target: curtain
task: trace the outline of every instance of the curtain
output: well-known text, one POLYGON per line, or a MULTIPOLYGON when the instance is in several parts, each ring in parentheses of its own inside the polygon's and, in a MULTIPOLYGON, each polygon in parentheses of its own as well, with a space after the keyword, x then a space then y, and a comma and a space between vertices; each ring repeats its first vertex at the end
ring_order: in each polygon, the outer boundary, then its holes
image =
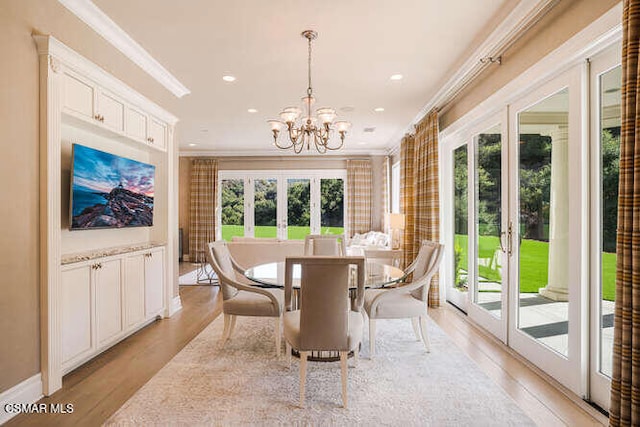
POLYGON ((405 227, 401 244, 403 252, 404 267, 408 266, 414 259, 416 255, 414 250, 415 212, 415 199, 414 184, 415 176, 414 172, 415 152, 415 139, 413 135, 405 135, 401 142, 400 149, 400 210, 405 216, 405 227))
MULTIPOLYGON (((410 264, 416 257, 423 240, 439 241, 439 189, 438 166, 438 113, 434 109, 417 124, 415 136, 407 135, 402 139, 400 149, 401 175, 401 189, 400 198, 401 210, 405 215, 405 228, 402 248, 405 264, 410 264)), ((428 301, 430 306, 435 307, 439 306, 439 288, 437 275, 435 275, 429 290, 428 301)))
POLYGON ((372 172, 370 160, 347 160, 347 184, 348 206, 348 230, 351 237, 356 233, 364 233, 371 230, 371 217, 372 211, 371 207, 372 197, 372 172))
POLYGON ((191 262, 201 263, 206 262, 205 251, 205 245, 215 239, 215 228, 216 222, 215 218, 217 195, 217 172, 218 164, 216 159, 194 159, 192 162, 190 192, 190 215, 189 238, 189 250, 191 262))
POLYGON ((622 96, 622 115, 620 152, 617 247, 616 297, 614 319, 613 364, 611 388, 610 425, 615 426, 640 425, 640 139, 637 128, 640 122, 638 93, 640 89, 639 46, 640 38, 640 0, 623 0, 622 96))
MULTIPOLYGON (((439 241, 439 189, 438 166, 438 116, 437 111, 433 110, 416 126, 415 145, 414 186, 415 198, 416 202, 415 207, 414 238, 413 242, 415 255, 417 253, 423 240, 439 241)), ((428 296, 429 306, 438 307, 440 299, 439 294, 438 278, 436 274, 432 280, 428 296)))

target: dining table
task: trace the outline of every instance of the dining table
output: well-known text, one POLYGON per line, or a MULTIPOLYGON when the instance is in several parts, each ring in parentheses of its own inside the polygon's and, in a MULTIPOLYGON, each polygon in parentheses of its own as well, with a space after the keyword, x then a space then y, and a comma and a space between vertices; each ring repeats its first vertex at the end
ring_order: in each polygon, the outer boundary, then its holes
MULTIPOLYGON (((403 281, 406 276, 405 272, 401 269, 395 266, 376 261, 365 261, 365 288, 379 288, 394 287, 403 281)), ((247 269, 244 272, 245 277, 253 282, 254 286, 266 288, 284 288, 285 261, 258 264, 247 269)), ((293 288, 299 289, 301 272, 300 265, 293 265, 293 288)), ((349 289, 356 289, 354 273, 350 277, 349 289)), ((355 266, 353 268, 355 274, 355 266)))

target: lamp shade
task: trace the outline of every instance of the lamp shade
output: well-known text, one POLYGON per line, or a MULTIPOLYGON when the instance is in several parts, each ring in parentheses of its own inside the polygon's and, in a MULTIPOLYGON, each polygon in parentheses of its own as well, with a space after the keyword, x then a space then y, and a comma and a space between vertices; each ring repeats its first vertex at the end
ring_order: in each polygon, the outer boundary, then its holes
POLYGON ((400 213, 387 213, 386 216, 386 221, 389 229, 394 230, 403 230, 405 227, 405 215, 400 213))

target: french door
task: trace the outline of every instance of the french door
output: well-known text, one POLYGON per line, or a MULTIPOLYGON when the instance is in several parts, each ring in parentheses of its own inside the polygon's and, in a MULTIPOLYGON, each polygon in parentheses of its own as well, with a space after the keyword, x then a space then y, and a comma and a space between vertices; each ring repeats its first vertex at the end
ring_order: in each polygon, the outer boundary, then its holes
POLYGON ((344 170, 324 170, 320 171, 220 171, 219 176, 217 239, 231 240, 234 236, 256 237, 301 240, 308 234, 343 234, 345 230, 345 190, 346 174, 344 170))
POLYGON ((580 81, 583 69, 577 66, 561 76, 530 92, 498 113, 468 128, 459 138, 459 144, 445 153, 445 158, 452 166, 449 185, 451 222, 444 225, 451 230, 450 255, 447 298, 467 313, 472 319, 579 395, 584 395, 584 383, 581 379, 581 368, 587 342, 581 323, 586 304, 581 290, 584 284, 583 222, 587 202, 583 195, 587 188, 586 167, 582 159, 586 157, 580 118, 582 97, 580 81))
POLYGON ((503 111, 467 127, 445 141, 442 153, 443 170, 451 171, 443 177, 443 213, 447 258, 443 273, 447 299, 464 311, 475 321, 575 393, 607 409, 609 404, 615 294, 616 243, 620 117, 620 47, 613 47, 538 87, 504 107, 503 111))

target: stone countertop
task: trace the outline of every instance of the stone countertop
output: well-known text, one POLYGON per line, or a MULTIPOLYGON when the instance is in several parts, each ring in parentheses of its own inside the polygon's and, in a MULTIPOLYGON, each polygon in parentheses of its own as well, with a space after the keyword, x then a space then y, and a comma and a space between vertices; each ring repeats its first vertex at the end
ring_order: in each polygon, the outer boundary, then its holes
POLYGON ((161 242, 149 242, 147 243, 141 243, 132 245, 112 247, 93 250, 85 252, 67 254, 63 254, 61 258, 61 265, 65 265, 104 257, 139 251, 161 246, 165 246, 165 243, 161 242))

